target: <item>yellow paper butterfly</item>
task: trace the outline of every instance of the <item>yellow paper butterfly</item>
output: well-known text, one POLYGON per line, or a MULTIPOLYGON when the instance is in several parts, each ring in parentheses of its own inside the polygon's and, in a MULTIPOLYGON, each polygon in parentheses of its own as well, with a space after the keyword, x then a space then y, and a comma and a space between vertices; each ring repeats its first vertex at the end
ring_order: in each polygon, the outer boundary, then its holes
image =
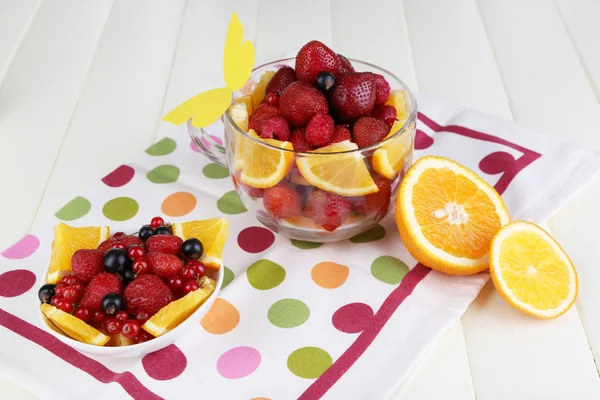
POLYGON ((254 65, 255 53, 253 45, 250 41, 243 42, 243 27, 235 11, 230 21, 227 33, 224 50, 224 76, 227 87, 205 91, 187 100, 172 110, 163 117, 164 121, 179 125, 192 118, 192 125, 200 128, 213 124, 227 109, 231 101, 233 92, 239 90, 249 79, 254 65))

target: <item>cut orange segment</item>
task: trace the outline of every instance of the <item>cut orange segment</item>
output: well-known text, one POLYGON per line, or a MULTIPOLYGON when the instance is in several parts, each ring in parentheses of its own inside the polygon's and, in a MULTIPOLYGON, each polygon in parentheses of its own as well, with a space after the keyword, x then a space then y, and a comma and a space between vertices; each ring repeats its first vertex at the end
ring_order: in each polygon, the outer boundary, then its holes
POLYGON ((261 76, 259 80, 256 85, 255 85, 251 96, 252 96, 253 109, 259 108, 258 107, 265 96, 265 89, 267 85, 274 75, 275 75, 276 71, 265 71, 261 76))
POLYGON ((104 346, 111 338, 76 317, 61 310, 49 304, 43 304, 39 307, 46 317, 58 328, 69 337, 84 343, 100 346, 104 346))
POLYGON ((220 269, 222 262, 222 255, 226 240, 228 236, 229 222, 226 218, 215 218, 211 219, 172 223, 173 234, 185 240, 189 238, 196 238, 202 242, 204 248, 204 252, 200 260, 204 263, 207 268, 220 269))
POLYGON ((440 157, 428 156, 420 159, 409 169, 400 186, 396 200, 396 219, 401 239, 413 257, 426 266, 446 273, 458 275, 469 275, 485 270, 489 265, 489 250, 492 239, 503 226, 510 222, 510 217, 502 199, 495 189, 469 169, 451 160, 440 157))
POLYGON ((253 111, 252 95, 246 95, 241 97, 236 98, 234 102, 237 104, 245 104, 246 106, 247 111, 250 115, 253 111))
MULTIPOLYGON (((404 132, 403 134, 391 139, 381 147, 374 152, 372 161, 373 169, 379 174, 393 181, 398 175, 400 171, 404 168, 406 157, 410 155, 410 150, 412 147, 412 137, 404 132)), ((405 123, 397 120, 393 126, 388 137, 397 133, 405 123)))
POLYGON ((557 242, 543 229, 531 223, 521 221, 517 221, 504 226, 493 239, 490 252, 490 271, 496 289, 509 304, 521 311, 538 318, 548 319, 557 317, 565 313, 573 304, 578 294, 578 281, 576 271, 570 259, 557 242))
POLYGON ((338 153, 336 154, 316 154, 297 157, 296 163, 301 174, 309 183, 323 190, 343 196, 359 196, 377 192, 379 190, 372 178, 365 163, 364 156, 358 151, 351 151, 359 148, 355 143, 348 140, 320 148, 312 152, 321 153, 338 153))
POLYGON ((243 103, 236 103, 230 106, 229 111, 232 118, 238 127, 244 131, 248 131, 249 117, 249 113, 248 108, 246 104, 242 102, 243 103))
POLYGON ((95 249, 110 236, 110 229, 108 226, 100 227, 74 227, 61 223, 54 227, 54 241, 52 245, 52 253, 47 278, 47 283, 57 284, 64 276, 71 272, 71 259, 73 254, 80 249, 95 249))
POLYGON ((242 171, 240 177, 241 182, 250 186, 263 189, 274 186, 282 180, 290 170, 294 160, 293 147, 290 142, 284 142, 273 139, 262 139, 251 129, 248 134, 258 141, 255 141, 246 137, 239 141, 240 145, 235 154, 236 166, 238 165, 238 159, 243 159, 239 163, 242 167, 242 171), (260 142, 264 143, 273 147, 264 146, 260 142))
MULTIPOLYGON (((408 114, 406 104, 406 93, 402 90, 395 90, 390 92, 390 95, 386 104, 392 106, 396 109, 397 113, 396 119, 403 124, 408 118, 408 114)), ((393 128, 391 132, 394 132, 393 128)))
POLYGON ((216 285, 215 281, 205 276, 200 282, 200 288, 169 304, 162 308, 153 316, 141 326, 145 331, 156 337, 160 336, 172 330, 185 320, 201 306, 210 296, 214 292, 216 285))

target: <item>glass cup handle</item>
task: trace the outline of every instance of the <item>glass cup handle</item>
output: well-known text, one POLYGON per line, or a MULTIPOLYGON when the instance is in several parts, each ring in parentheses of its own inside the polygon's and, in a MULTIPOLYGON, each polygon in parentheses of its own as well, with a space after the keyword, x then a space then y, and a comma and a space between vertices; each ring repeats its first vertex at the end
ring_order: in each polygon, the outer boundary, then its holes
MULTIPOLYGON (((211 135, 209 135, 205 128, 198 128, 193 126, 190 119, 187 123, 188 130, 193 142, 201 153, 209 159, 223 167, 228 168, 227 163, 225 147, 215 141, 211 135)), ((221 119, 215 125, 219 124, 222 126, 221 119)))

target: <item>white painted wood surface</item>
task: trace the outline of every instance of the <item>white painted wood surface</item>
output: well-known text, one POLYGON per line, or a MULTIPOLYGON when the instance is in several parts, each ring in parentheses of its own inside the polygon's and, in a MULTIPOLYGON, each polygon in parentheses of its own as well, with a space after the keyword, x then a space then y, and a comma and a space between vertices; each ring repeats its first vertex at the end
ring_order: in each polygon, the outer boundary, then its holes
MULTIPOLYGON (((600 2, 596 0, 371 0, 308 0, 181 0, 169 1, 99 0, 87 2, 72 0, 0 0, 0 208, 4 229, 0 230, 0 248, 6 247, 94 181, 174 128, 159 122, 160 115, 194 93, 221 84, 221 55, 226 26, 232 12, 236 10, 245 28, 245 36, 255 41, 258 63, 289 54, 311 38, 321 40, 348 56, 368 60, 391 70, 417 90, 462 105, 521 122, 542 132, 600 150, 600 2), (119 110, 126 105, 127 115, 119 110)), ((600 399, 600 329, 600 247, 598 241, 600 185, 596 185, 572 201, 550 221, 553 232, 574 260, 580 276, 580 295, 575 308, 561 318, 550 322, 535 321, 510 309, 488 284, 463 318, 444 335, 412 378, 395 393, 394 399, 502 400, 507 399, 600 399)), ((7 380, 0 379, 0 398, 29 399, 33 397, 7 380)))

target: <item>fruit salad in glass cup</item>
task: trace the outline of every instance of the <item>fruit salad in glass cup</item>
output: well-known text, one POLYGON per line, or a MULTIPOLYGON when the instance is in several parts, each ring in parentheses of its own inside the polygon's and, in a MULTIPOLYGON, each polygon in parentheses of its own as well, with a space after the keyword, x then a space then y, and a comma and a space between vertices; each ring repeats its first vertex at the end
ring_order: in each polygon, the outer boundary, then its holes
POLYGON ((388 71, 368 63, 345 58, 318 41, 306 43, 295 57, 276 61, 255 68, 247 85, 234 94, 231 105, 221 119, 224 126, 224 147, 219 145, 206 130, 196 128, 188 121, 190 135, 200 151, 214 161, 228 168, 237 192, 246 208, 265 226, 291 239, 318 242, 331 242, 350 238, 372 228, 392 209, 398 186, 412 162, 417 108, 414 96, 405 84, 388 71))

